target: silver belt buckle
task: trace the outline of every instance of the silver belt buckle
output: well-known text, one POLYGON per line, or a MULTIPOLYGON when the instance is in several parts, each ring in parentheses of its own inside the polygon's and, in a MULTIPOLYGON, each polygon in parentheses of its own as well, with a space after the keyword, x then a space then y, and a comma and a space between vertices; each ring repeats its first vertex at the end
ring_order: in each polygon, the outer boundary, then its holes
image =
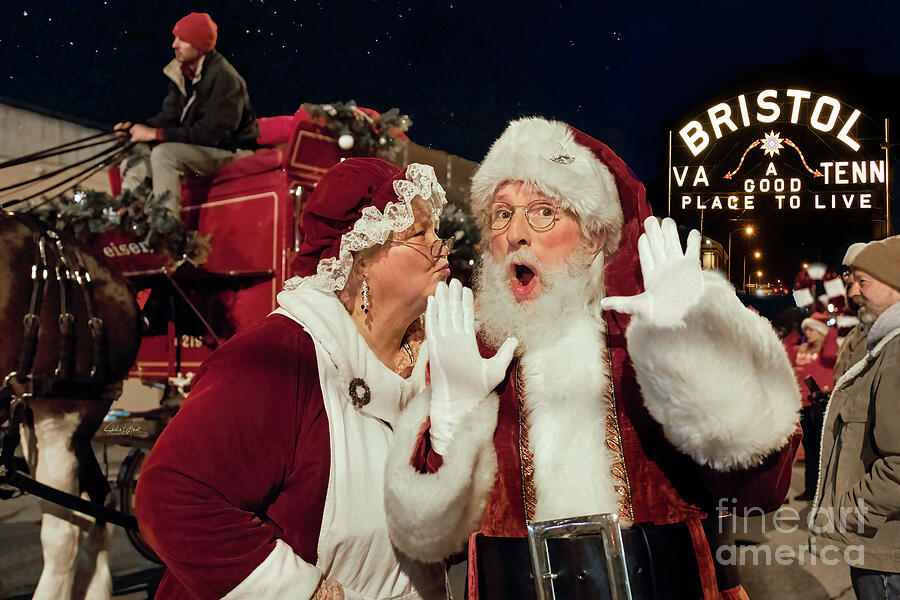
POLYGON ((602 539, 611 600, 631 600, 630 590, 620 525, 618 515, 613 513, 601 514, 538 522, 527 526, 532 568, 537 600, 556 600, 553 582, 557 577, 551 570, 547 540, 553 538, 570 538, 588 535, 599 535, 602 539))

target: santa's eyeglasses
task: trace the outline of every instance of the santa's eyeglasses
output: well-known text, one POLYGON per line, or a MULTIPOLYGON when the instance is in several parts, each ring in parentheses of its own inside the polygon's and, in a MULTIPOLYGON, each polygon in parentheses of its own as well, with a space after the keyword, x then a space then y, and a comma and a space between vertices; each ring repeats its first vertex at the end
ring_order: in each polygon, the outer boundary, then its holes
POLYGON ((505 203, 497 202, 491 204, 490 208, 480 211, 485 215, 492 230, 502 230, 507 227, 518 208, 523 208, 526 220, 534 230, 539 231, 549 229, 555 222, 559 206, 548 200, 537 200, 525 205, 509 205, 505 203))

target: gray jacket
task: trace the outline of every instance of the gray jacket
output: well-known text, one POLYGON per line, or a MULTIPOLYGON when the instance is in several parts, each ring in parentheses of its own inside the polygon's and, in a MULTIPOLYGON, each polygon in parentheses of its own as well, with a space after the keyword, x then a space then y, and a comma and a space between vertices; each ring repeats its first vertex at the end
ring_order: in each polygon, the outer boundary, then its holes
POLYGON ((833 370, 835 383, 851 367, 864 357, 866 353, 866 336, 870 327, 859 322, 844 338, 839 350, 833 370))
POLYGON ((862 560, 856 566, 879 571, 900 572, 900 302, 883 313, 869 332, 866 356, 852 366, 836 383, 826 413, 822 439, 819 479, 811 517, 816 551, 822 552, 828 543, 839 547, 856 546, 863 549, 852 554, 854 560, 862 560))

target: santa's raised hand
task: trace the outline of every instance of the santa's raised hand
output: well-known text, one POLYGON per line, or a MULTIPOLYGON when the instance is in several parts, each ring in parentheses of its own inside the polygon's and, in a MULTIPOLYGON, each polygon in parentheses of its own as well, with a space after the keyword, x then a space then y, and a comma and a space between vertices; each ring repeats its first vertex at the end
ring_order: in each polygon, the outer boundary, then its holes
POLYGON ((658 327, 678 328, 684 324, 684 317, 698 302, 703 289, 702 271, 699 259, 700 235, 695 229, 688 235, 686 251, 683 253, 675 222, 669 218, 664 219, 661 226, 655 217, 650 217, 644 221, 645 232, 637 241, 645 291, 635 296, 625 297, 619 296, 604 298, 601 303, 602 308, 632 315, 658 327))
POLYGON ((430 408, 432 445, 439 454, 447 447, 466 416, 491 393, 504 377, 518 342, 515 338, 507 339, 493 358, 485 359, 480 356, 475 333, 473 295, 471 289, 462 286, 458 280, 452 280, 449 286, 443 282, 439 283, 433 297, 429 297, 425 317, 426 339, 428 344, 431 385, 431 403, 430 408))

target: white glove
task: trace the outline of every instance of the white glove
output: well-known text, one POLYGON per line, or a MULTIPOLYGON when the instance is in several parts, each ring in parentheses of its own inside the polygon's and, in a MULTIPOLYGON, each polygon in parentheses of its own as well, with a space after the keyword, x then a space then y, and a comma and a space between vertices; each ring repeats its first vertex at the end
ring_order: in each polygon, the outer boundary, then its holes
POLYGON ((653 216, 644 221, 645 233, 637 240, 645 291, 635 296, 625 297, 607 297, 600 302, 603 310, 612 310, 622 313, 631 314, 659 327, 674 328, 684 324, 684 317, 698 302, 703 289, 702 271, 699 260, 700 234, 693 229, 688 236, 686 250, 683 255, 675 221, 669 218, 663 219, 662 228, 653 216))
POLYGON ((439 454, 443 454, 466 417, 503 379, 518 342, 515 338, 507 339, 493 358, 487 359, 481 358, 475 334, 473 293, 454 279, 449 285, 439 282, 434 296, 428 298, 425 320, 426 336, 429 352, 431 381, 430 432, 433 448, 439 454))

